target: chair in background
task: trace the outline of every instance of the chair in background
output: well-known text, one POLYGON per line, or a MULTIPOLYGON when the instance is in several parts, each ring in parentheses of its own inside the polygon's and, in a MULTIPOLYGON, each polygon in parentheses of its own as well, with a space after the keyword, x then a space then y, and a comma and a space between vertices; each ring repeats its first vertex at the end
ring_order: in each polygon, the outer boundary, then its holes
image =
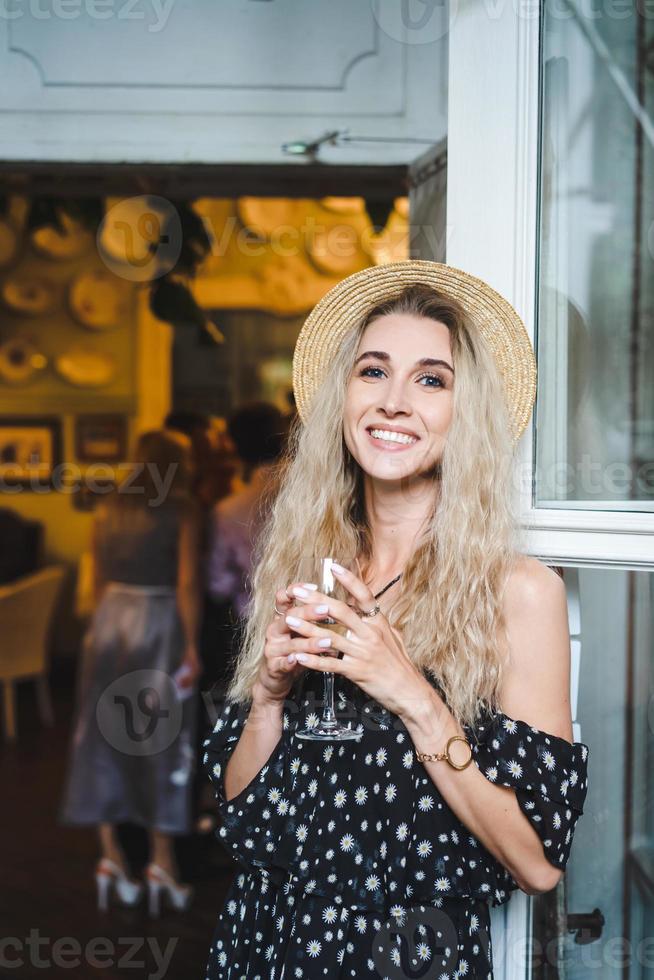
POLYGON ((12 740, 16 738, 15 680, 34 677, 36 684, 38 708, 42 723, 50 727, 54 720, 47 674, 48 668, 48 643, 50 627, 64 575, 64 567, 54 565, 23 577, 7 585, 0 586, 0 682, 3 688, 3 720, 5 739, 12 740))
POLYGON ((40 522, 27 519, 9 508, 0 506, 0 584, 7 584, 34 572, 44 565, 44 525, 40 522))

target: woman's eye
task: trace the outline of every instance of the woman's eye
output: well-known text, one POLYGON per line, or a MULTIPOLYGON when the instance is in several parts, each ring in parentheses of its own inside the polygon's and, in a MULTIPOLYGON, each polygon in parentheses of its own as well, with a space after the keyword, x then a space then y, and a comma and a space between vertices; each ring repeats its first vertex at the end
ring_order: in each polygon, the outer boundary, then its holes
POLYGON ((418 378, 419 383, 425 381, 430 382, 422 386, 429 387, 445 387, 443 380, 440 376, 435 375, 431 374, 426 374, 428 375, 423 375, 418 378))
MULTIPOLYGON (((417 380, 423 387, 430 387, 434 388, 439 387, 447 387, 444 381, 440 376, 432 374, 421 375, 417 380)), ((359 373, 359 377, 379 378, 387 376, 382 368, 374 366, 368 366, 361 369, 359 373)))

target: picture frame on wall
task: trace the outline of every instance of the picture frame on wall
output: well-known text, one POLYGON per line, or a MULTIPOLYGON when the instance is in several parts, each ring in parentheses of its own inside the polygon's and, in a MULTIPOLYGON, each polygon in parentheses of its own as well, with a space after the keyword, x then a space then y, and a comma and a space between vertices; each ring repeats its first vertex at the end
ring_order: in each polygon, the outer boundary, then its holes
POLYGON ((35 489, 52 483, 56 467, 61 463, 61 420, 55 417, 33 416, 0 416, 0 479, 5 486, 21 486, 25 489, 35 489))
POLYGON ((76 457, 79 462, 86 463, 118 463, 125 460, 127 453, 127 417, 119 414, 86 414, 77 416, 75 426, 75 441, 76 457))

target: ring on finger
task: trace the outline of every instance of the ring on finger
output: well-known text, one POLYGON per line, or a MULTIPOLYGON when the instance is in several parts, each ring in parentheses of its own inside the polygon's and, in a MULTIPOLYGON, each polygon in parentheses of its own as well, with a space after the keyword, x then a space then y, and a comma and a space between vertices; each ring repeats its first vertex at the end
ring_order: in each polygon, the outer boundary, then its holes
POLYGON ((366 611, 362 611, 362 616, 365 618, 372 618, 378 614, 381 610, 380 604, 375 604, 372 609, 366 611))
MULTIPOLYGON (((278 616, 283 616, 286 614, 277 608, 276 602, 273 602, 274 610, 278 616)), ((285 593, 289 602, 294 602, 293 598, 288 594, 288 590, 289 589, 285 588, 285 593)))

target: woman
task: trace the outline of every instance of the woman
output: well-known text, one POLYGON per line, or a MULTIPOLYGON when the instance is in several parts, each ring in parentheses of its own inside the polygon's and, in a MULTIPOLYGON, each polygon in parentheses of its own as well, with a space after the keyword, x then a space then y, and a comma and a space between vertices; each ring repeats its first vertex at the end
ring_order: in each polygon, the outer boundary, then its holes
POLYGON ((569 700, 569 641, 565 588, 557 574, 522 551, 512 475, 513 447, 528 419, 535 393, 535 363, 529 339, 514 309, 483 282, 442 264, 410 262, 364 270, 339 284, 316 306, 299 336, 294 359, 294 384, 300 417, 261 545, 244 643, 222 715, 206 744, 205 762, 224 822, 219 834, 241 865, 218 920, 207 966, 207 978, 401 976, 431 966, 429 976, 490 978, 493 974, 489 903, 503 904, 517 887, 532 895, 554 888, 565 868, 587 787, 587 745, 573 741, 569 700), (334 671, 338 714, 355 721, 360 739, 326 744, 294 738, 294 731, 318 718, 323 671, 334 671), (339 576, 352 601, 338 602, 297 579, 298 560, 305 554, 356 555, 361 574, 346 568, 339 576), (326 630, 317 623, 327 614, 345 626, 345 635, 326 630))
POLYGON ((142 898, 143 885, 129 876, 128 865, 115 832, 115 823, 131 822, 148 828, 152 859, 146 870, 151 914, 158 914, 162 895, 178 910, 188 906, 192 889, 179 881, 172 836, 191 831, 191 785, 197 708, 191 695, 200 670, 197 648, 198 618, 198 517, 188 492, 191 474, 191 442, 185 435, 166 431, 151 431, 140 436, 131 472, 95 513, 93 537, 96 607, 84 644, 68 778, 61 810, 62 823, 98 825, 101 854, 96 870, 99 908, 107 908, 111 891, 125 904, 134 905, 142 898))
POLYGON ((282 453, 285 437, 286 420, 276 406, 263 402, 256 402, 245 406, 235 413, 228 423, 228 430, 248 480, 242 487, 217 503, 213 509, 210 544, 207 566, 208 591, 215 602, 229 604, 231 622, 242 615, 247 605, 253 543, 257 536, 261 500, 276 462, 282 453))

